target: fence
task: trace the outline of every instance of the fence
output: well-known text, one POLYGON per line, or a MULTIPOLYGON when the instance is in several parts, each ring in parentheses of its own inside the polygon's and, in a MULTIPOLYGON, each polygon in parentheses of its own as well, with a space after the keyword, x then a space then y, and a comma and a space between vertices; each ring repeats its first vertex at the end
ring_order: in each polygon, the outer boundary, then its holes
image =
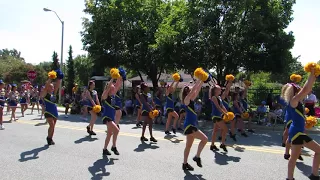
POLYGON ((275 96, 280 95, 281 95, 281 88, 275 89, 276 88, 270 89, 250 89, 249 87, 248 92, 248 101, 250 105, 258 105, 262 102, 260 101, 266 101, 267 98, 270 93, 273 99, 274 99, 275 96))

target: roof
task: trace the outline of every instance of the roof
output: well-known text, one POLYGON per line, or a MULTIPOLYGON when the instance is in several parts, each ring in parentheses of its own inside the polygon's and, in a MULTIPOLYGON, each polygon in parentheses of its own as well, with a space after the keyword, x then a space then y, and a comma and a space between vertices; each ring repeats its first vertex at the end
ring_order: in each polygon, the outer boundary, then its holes
MULTIPOLYGON (((172 83, 172 74, 161 73, 161 75, 159 79, 159 81, 169 82, 171 81, 172 83)), ((184 71, 178 71, 178 72, 184 81, 189 82, 189 81, 193 81, 193 80, 190 74, 185 74, 184 71)), ((152 82, 149 78, 148 80, 148 76, 144 74, 141 74, 143 81, 148 83, 152 83, 152 82)), ((128 79, 130 81, 139 81, 141 80, 140 76, 138 76, 128 79)))

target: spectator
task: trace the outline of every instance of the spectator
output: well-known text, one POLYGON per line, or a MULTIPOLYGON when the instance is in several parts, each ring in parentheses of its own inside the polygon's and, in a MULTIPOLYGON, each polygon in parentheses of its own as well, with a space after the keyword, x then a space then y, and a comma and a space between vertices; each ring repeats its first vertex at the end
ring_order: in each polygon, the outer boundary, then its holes
POLYGON ((277 119, 277 117, 281 117, 283 113, 283 109, 282 111, 281 106, 280 104, 276 104, 275 107, 276 109, 273 111, 268 113, 267 116, 268 123, 267 126, 271 126, 271 120, 273 119, 277 119))
POLYGON ((317 103, 317 99, 315 95, 314 95, 312 91, 310 91, 310 92, 307 96, 304 101, 305 107, 307 107, 309 109, 309 113, 306 115, 315 116, 315 104, 317 103))
POLYGON ((68 118, 68 113, 70 106, 70 105, 72 102, 73 101, 71 96, 67 93, 66 93, 64 97, 64 102, 63 106, 65 107, 65 117, 68 118))
MULTIPOLYGON (((264 117, 266 115, 267 111, 266 103, 267 102, 263 101, 261 103, 257 108, 256 115, 260 118, 260 117, 264 117)), ((260 121, 261 119, 258 120, 260 121)))
POLYGON ((274 110, 273 103, 273 97, 272 93, 269 93, 266 99, 266 105, 268 106, 270 110, 274 110))

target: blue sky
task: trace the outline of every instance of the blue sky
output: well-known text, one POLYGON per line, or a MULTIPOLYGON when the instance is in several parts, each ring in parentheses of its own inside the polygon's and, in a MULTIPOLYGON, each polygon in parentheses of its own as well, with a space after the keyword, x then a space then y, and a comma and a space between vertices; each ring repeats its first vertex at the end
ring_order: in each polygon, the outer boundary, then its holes
MULTIPOLYGON (((50 61, 53 51, 57 51, 60 58, 61 32, 61 24, 53 12, 44 12, 42 8, 46 7, 56 11, 61 19, 65 21, 64 60, 67 58, 67 53, 69 45, 73 46, 74 56, 85 53, 82 49, 81 37, 79 33, 82 29, 82 22, 81 17, 86 16, 83 12, 84 6, 84 0, 11 0, 13 1, 0 0, 0 5, 1 9, 0 14, 1 19, 0 28, 0 49, 5 48, 15 48, 22 52, 22 56, 30 63, 36 64, 43 61, 50 61)), ((292 50, 293 55, 297 56, 301 55, 300 61, 304 64, 308 62, 320 60, 320 49, 317 47, 320 41, 320 0, 297 0, 297 3, 294 7, 294 20, 286 31, 293 31, 296 39, 294 48, 292 50)))

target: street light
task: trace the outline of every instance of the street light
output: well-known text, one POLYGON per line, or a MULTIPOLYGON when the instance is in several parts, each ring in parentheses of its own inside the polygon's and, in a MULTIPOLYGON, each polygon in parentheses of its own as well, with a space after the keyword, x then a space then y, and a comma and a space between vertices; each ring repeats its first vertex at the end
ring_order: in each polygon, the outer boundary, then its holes
MULTIPOLYGON (((60 69, 62 65, 63 67, 63 52, 64 36, 64 21, 62 21, 56 12, 47 8, 43 8, 44 11, 47 12, 54 12, 57 17, 61 23, 62 25, 62 32, 61 47, 61 52, 60 69)), ((60 83, 59 92, 59 104, 61 104, 62 94, 62 82, 60 83)))

